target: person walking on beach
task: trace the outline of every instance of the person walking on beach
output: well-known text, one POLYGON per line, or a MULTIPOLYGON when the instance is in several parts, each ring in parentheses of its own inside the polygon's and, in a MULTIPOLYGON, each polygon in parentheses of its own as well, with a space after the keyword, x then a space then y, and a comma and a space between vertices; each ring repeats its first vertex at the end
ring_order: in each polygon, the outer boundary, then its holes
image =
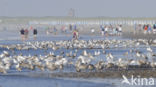
POLYGON ((76 30, 74 30, 73 33, 73 39, 76 39, 76 30))
POLYGON ((74 26, 74 30, 78 29, 77 28, 76 23, 74 26))
POLYGON ((116 33, 116 36, 118 36, 118 31, 119 33, 117 25, 115 29, 116 33))
POLYGON ((24 32, 25 32, 23 28, 20 30, 21 38, 21 40, 24 41, 25 39, 24 32))
POLYGON ((76 40, 78 39, 79 35, 79 34, 78 30, 74 30, 73 33, 73 39, 76 40))
POLYGON ((104 36, 105 29, 104 26, 101 25, 100 27, 101 29, 101 35, 104 36))
POLYGON ((153 33, 156 34, 156 24, 154 24, 153 27, 153 33))
POLYGON ((54 27, 54 34, 57 35, 57 30, 55 26, 54 27))
POLYGON ((144 25, 143 29, 144 27, 144 34, 146 34, 148 29, 148 26, 146 25, 144 25))
POLYGON ((150 34, 152 30, 151 25, 148 25, 148 33, 150 34))
POLYGON ((119 35, 120 37, 122 34, 122 25, 119 25, 118 29, 119 35))
POLYGON ((34 40, 38 39, 37 38, 37 32, 38 34, 37 29, 35 29, 33 30, 34 40))

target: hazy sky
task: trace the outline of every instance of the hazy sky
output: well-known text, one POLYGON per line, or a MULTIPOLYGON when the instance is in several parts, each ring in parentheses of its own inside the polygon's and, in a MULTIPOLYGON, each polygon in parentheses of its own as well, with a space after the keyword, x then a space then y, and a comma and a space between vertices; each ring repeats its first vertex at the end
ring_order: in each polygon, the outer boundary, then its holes
POLYGON ((101 16, 120 17, 129 17, 127 16, 134 17, 156 17, 156 0, 0 0, 0 16, 67 16, 69 9, 71 8, 75 9, 76 16, 81 17, 94 17, 101 16))

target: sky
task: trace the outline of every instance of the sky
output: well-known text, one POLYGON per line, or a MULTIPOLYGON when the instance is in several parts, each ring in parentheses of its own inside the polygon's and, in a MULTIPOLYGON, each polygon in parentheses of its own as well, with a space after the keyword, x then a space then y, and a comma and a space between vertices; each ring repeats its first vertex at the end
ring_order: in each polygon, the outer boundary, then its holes
POLYGON ((97 17, 101 16, 108 17, 156 17, 156 0, 0 0, 0 16, 7 16, 11 17, 24 16, 33 16, 37 17, 50 16, 68 16, 68 13, 71 7, 72 8, 75 10, 75 16, 80 17, 97 17))

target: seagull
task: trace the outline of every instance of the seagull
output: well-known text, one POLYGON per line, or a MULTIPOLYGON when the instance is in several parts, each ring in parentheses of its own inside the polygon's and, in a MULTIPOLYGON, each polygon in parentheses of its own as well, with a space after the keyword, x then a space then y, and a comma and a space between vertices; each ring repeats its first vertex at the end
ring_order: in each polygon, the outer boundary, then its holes
POLYGON ((108 63, 112 63, 114 58, 112 54, 110 53, 106 55, 106 56, 108 63))
POLYGON ((149 48, 148 46, 147 51, 152 52, 153 52, 153 51, 150 46, 149 48))
POLYGON ((88 56, 88 54, 86 50, 84 50, 82 54, 84 55, 82 56, 88 56))
POLYGON ((136 56, 139 57, 141 57, 141 54, 138 52, 136 52, 136 56))
POLYGON ((96 56, 100 55, 100 51, 98 50, 99 51, 95 51, 94 54, 96 56))

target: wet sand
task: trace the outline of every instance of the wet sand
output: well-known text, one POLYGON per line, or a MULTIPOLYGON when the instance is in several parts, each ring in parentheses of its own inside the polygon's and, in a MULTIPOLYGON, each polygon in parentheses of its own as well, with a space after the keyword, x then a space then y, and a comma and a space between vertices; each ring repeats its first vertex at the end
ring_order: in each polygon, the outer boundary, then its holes
POLYGON ((85 72, 87 71, 77 72, 37 72, 21 73, 15 73, 1 74, 1 76, 19 76, 26 77, 41 78, 122 78, 122 75, 124 75, 129 78, 133 75, 134 76, 139 76, 144 78, 148 78, 153 77, 151 78, 156 78, 156 70, 152 69, 136 69, 134 70, 113 70, 97 71, 93 71, 85 72))
POLYGON ((78 72, 64 73, 54 73, 49 76, 52 77, 62 77, 77 78, 121 78, 123 74, 124 75, 128 77, 131 77, 132 75, 136 76, 140 75, 139 76, 148 78, 149 77, 155 77, 156 79, 156 70, 149 70, 145 69, 147 70, 130 70, 126 71, 128 70, 113 71, 96 72, 78 72))

